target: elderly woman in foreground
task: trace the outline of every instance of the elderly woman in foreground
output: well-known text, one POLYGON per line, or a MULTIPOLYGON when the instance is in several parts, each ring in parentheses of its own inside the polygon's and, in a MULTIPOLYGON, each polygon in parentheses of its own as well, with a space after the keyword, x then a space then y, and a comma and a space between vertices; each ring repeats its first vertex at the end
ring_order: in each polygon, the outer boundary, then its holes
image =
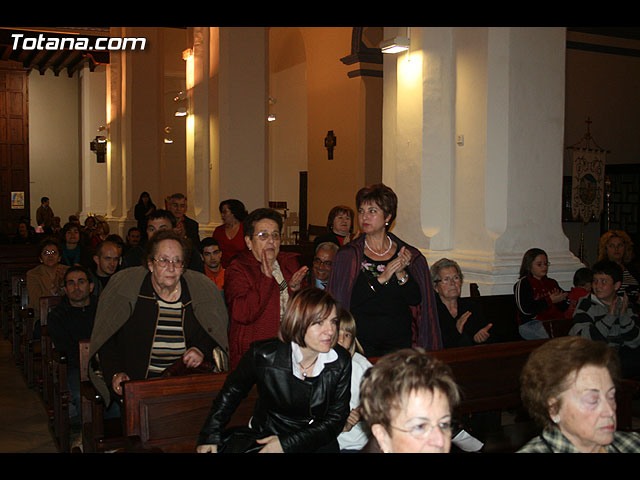
POLYGON ((337 436, 341 432, 349 413, 351 370, 351 358, 347 350, 336 344, 338 333, 338 306, 332 296, 320 289, 306 288, 294 296, 288 306, 281 325, 278 337, 253 343, 234 371, 229 374, 223 388, 214 401, 209 415, 199 436, 197 451, 203 453, 259 451, 263 453, 290 453, 339 452, 337 436), (225 428, 242 399, 246 397, 255 384, 257 388, 258 398, 249 428, 224 432, 225 428), (245 445, 237 445, 240 438, 250 439, 245 445))
POLYGON ((444 348, 471 346, 484 343, 490 340, 492 324, 486 321, 479 306, 469 298, 460 298, 463 279, 463 274, 457 262, 443 257, 431 266, 431 275, 436 293, 436 301, 438 308, 438 315, 442 340, 444 348))
POLYGON ((616 431, 616 390, 615 383, 618 377, 619 367, 616 352, 602 342, 593 341, 580 337, 567 336, 550 340, 531 353, 521 375, 521 392, 523 403, 532 417, 543 429, 542 434, 525 445, 519 453, 595 453, 602 452, 635 453, 640 452, 640 434, 616 431))
POLYGON ((189 255, 188 246, 184 239, 171 230, 161 230, 148 241, 145 266, 127 268, 113 275, 102 294, 99 302, 90 344, 90 356, 98 355, 102 377, 90 368, 90 376, 95 386, 109 405, 112 394, 122 395, 122 381, 159 377, 167 366, 181 358, 186 366, 195 368, 204 361, 213 362, 213 351, 217 346, 225 353, 228 349, 226 330, 228 319, 223 300, 215 284, 203 274, 185 268, 189 255))
MULTIPOLYGON (((451 447, 452 425, 452 410, 460 402, 460 391, 453 378, 450 367, 419 349, 404 349, 381 358, 374 366, 365 372, 360 389, 361 415, 371 431, 379 449, 385 453, 448 453, 451 447)), ((373 452, 377 448, 371 441, 365 448, 364 452, 373 452)))

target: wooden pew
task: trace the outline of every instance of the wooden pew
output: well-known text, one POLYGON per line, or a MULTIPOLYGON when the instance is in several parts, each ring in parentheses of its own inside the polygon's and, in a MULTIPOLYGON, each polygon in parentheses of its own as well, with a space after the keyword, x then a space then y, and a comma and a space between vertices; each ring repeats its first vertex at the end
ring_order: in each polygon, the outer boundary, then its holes
MULTIPOLYGON (((549 340, 531 340, 430 351, 429 354, 448 364, 451 368, 455 379, 461 390, 463 400, 453 413, 457 419, 491 411, 518 413, 523 413, 520 392, 520 373, 531 352, 549 340)), ((532 438, 539 434, 539 429, 525 414, 521 418, 512 423, 495 428, 468 432, 485 444, 482 451, 489 453, 510 453, 516 451, 532 438)), ((618 429, 627 431, 632 429, 632 400, 638 389, 638 383, 623 379, 618 386, 616 397, 617 403, 618 429)), ((379 358, 370 358, 371 363, 375 363, 379 358)))
MULTIPOLYGON (((130 443, 135 448, 172 453, 195 453, 197 437, 211 408, 212 403, 224 384, 227 377, 227 373, 206 373, 184 376, 124 382, 124 432, 130 443)), ((247 425, 252 415, 257 394, 255 387, 242 402, 232 417, 229 426, 247 425)))
POLYGON ((11 320, 14 303, 14 299, 12 296, 12 288, 11 277, 15 275, 20 275, 24 277, 28 270, 38 265, 38 253, 39 247, 36 245, 3 245, 0 251, 0 297, 2 304, 0 311, 0 320, 2 331, 4 338, 9 338, 9 332, 11 329, 11 320))
POLYGON ((54 347, 48 332, 48 316, 52 309, 60 303, 62 297, 55 296, 40 297, 40 313, 41 335, 41 393, 46 405, 49 416, 52 420, 54 418, 53 385, 52 364, 54 347))
POLYGON ((93 386, 89 378, 88 369, 90 359, 89 355, 90 339, 79 341, 80 384, 82 427, 82 453, 93 453, 109 451, 121 446, 122 432, 122 418, 104 419, 105 404, 102 397, 93 386))

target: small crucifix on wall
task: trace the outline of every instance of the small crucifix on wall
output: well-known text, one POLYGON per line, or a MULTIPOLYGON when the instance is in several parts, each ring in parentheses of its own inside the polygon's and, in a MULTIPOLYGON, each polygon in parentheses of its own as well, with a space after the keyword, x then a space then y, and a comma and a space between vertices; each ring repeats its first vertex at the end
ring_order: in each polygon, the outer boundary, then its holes
POLYGON ((333 160, 333 152, 334 148, 336 145, 336 141, 337 139, 333 132, 333 130, 329 130, 326 137, 325 136, 324 144, 325 142, 325 147, 328 151, 328 160, 333 160))

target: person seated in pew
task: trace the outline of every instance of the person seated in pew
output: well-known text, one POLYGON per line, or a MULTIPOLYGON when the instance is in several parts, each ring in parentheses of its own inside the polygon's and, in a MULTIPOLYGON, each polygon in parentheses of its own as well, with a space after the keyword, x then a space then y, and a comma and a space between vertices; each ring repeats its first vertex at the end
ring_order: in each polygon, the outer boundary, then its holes
POLYGON ((201 242, 200 255, 203 262, 206 276, 210 278, 222 292, 224 288, 224 275, 225 269, 222 267, 221 260, 223 253, 217 240, 212 237, 206 237, 201 242))
POLYGON ((360 385, 364 372, 372 366, 368 359, 364 356, 364 352, 357 339, 355 318, 347 311, 340 308, 339 319, 339 327, 338 344, 349 351, 352 361, 350 412, 342 432, 338 437, 341 452, 355 452, 360 450, 365 446, 368 441, 368 436, 367 432, 363 430, 362 426, 360 410, 360 385))
POLYGON ((234 452, 231 448, 239 433, 248 434, 253 440, 254 449, 264 453, 339 453, 337 437, 342 430, 349 413, 352 363, 349 352, 336 343, 338 332, 338 304, 328 292, 314 288, 305 288, 292 298, 285 312, 277 338, 254 342, 242 357, 236 369, 229 374, 223 388, 213 402, 211 410, 198 437, 197 453, 234 452), (249 429, 233 430, 225 428, 242 399, 246 397, 256 384, 258 395, 249 429))
POLYGON ((640 299, 639 295, 640 279, 640 270, 637 263, 633 261, 634 254, 633 243, 630 237, 625 231, 619 230, 610 230, 602 235, 599 242, 598 255, 598 261, 606 259, 616 263, 623 269, 623 278, 620 290, 626 293, 629 298, 632 308, 638 313, 640 299))
POLYGON ((282 226, 283 222, 281 213, 269 208, 260 208, 251 212, 245 220, 243 228, 247 250, 238 255, 225 270, 225 299, 229 308, 230 324, 229 333, 230 369, 234 369, 253 341, 269 338, 277 336, 282 318, 289 298, 303 287, 308 267, 300 266, 297 253, 280 251, 282 226))
POLYGON ((449 366, 427 354, 424 350, 417 347, 413 349, 403 349, 380 358, 373 367, 365 372, 360 388, 361 415, 372 434, 372 438, 362 451, 368 453, 448 453, 451 447, 452 427, 452 411, 459 402, 461 397, 460 390, 454 379, 449 366))
POLYGON ((315 249, 315 253, 311 268, 309 271, 308 280, 308 284, 324 290, 328 283, 334 258, 339 246, 332 242, 321 242, 315 249))
POLYGON ((591 269, 586 267, 582 267, 575 271, 573 278, 573 286, 568 294, 567 298, 569 305, 568 309, 565 312, 565 318, 569 319, 573 318, 574 312, 579 299, 584 297, 590 294, 592 290, 593 273, 591 269))
POLYGON ((471 346, 488 342, 491 338, 491 329, 493 324, 486 321, 480 308, 471 298, 460 298, 463 279, 463 274, 457 262, 443 257, 431 266, 431 276, 434 286, 443 347, 448 348, 471 346))
POLYGON ((18 245, 32 245, 37 244, 38 241, 34 229, 30 228, 28 221, 19 221, 17 226, 17 230, 15 236, 11 240, 11 244, 18 245))
POLYGON ((620 288, 622 281, 622 268, 615 262, 604 260, 594 264, 592 268, 593 274, 592 293, 579 301, 574 312, 573 323, 568 335, 582 336, 594 340, 606 342, 619 353, 623 377, 630 378, 640 375, 640 327, 637 316, 630 307, 626 291, 619 296, 620 288))
POLYGON ((41 264, 26 272, 26 283, 29 300, 28 307, 33 310, 36 321, 36 329, 33 334, 39 333, 40 301, 40 297, 45 296, 58 296, 64 294, 63 281, 64 274, 69 267, 60 263, 61 255, 60 257, 61 248, 59 243, 54 237, 48 237, 40 242, 39 257, 41 264))
POLYGON ((319 244, 326 242, 332 242, 340 247, 346 244, 353 239, 353 235, 355 214, 353 210, 349 207, 344 205, 339 205, 332 208, 328 214, 327 223, 327 234, 319 235, 314 241, 314 248, 317 248, 319 244))
POLYGON ((558 337, 545 343, 531 353, 523 369, 521 377, 521 392, 523 403, 530 415, 543 429, 541 435, 532 439, 517 452, 522 453, 595 453, 601 452, 640 453, 640 435, 635 432, 616 431, 616 383, 619 373, 619 363, 615 351, 602 342, 598 342, 579 337, 558 337))
POLYGON ((89 250, 81 241, 81 230, 79 225, 75 223, 69 222, 63 226, 61 235, 62 237, 61 263, 68 266, 79 265, 88 267, 93 264, 89 250))
POLYGON ((93 328, 97 305, 97 299, 91 295, 94 288, 94 284, 88 271, 85 267, 76 265, 69 268, 64 274, 64 285, 65 295, 57 306, 52 309, 48 316, 48 331, 55 350, 67 356, 67 379, 71 402, 69 406, 70 425, 79 425, 81 412, 80 395, 80 374, 79 341, 89 339, 93 328))
POLYGON ((244 237, 243 223, 248 214, 248 212, 242 202, 236 199, 228 199, 220 202, 219 207, 220 216, 223 223, 215 228, 212 234, 212 238, 216 239, 222 251, 222 257, 221 261, 222 267, 226 269, 234 258, 241 253, 247 250, 247 246, 244 237))
POLYGON ((159 377, 168 366, 181 357, 187 367, 197 367, 205 360, 213 363, 213 349, 218 348, 228 356, 227 326, 228 318, 224 302, 216 286, 203 274, 185 268, 190 254, 187 239, 168 229, 154 234, 148 243, 145 266, 126 268, 114 274, 100 297, 90 344, 90 358, 98 358, 97 366, 93 361, 89 371, 91 381, 109 405, 114 395, 122 395, 122 381, 159 377))
POLYGON ((560 287, 557 281, 546 276, 550 265, 546 252, 538 248, 533 248, 524 253, 520 269, 519 279, 514 286, 514 292, 518 313, 519 333, 526 340, 548 338, 548 335, 541 321, 546 320, 564 319, 564 312, 568 309, 567 294, 560 287))

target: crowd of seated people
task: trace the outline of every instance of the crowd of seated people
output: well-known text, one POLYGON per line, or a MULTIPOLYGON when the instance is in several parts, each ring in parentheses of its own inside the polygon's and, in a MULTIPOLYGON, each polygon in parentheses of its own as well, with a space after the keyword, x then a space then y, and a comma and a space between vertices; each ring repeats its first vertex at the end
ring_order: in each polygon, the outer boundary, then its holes
MULTIPOLYGON (((124 381, 159 377, 176 360, 191 368, 214 363, 221 353, 227 360, 228 382, 213 405, 200 434, 198 452, 242 450, 288 452, 374 452, 449 452, 451 443, 451 415, 461 396, 449 369, 428 355, 427 351, 496 343, 491 315, 471 298, 462 296, 463 271, 456 261, 444 257, 429 267, 423 254, 390 231, 397 214, 398 198, 390 187, 378 183, 361 189, 355 197, 356 211, 340 204, 329 211, 326 234, 314 239, 312 263, 301 265, 299 254, 281 249, 282 215, 271 208, 260 208, 248 213, 241 201, 229 198, 219 204, 222 223, 211 236, 200 237, 198 223, 187 216, 187 198, 179 193, 165 197, 165 208, 157 208, 145 191, 136 206, 137 225, 127 231, 126 240, 110 232, 104 218, 89 216, 82 225, 75 215, 60 229, 52 219, 39 251, 40 265, 27 274, 30 303, 37 315, 40 295, 64 295, 67 299, 54 315, 55 346, 64 350, 83 336, 91 336, 91 380, 115 416, 124 381), (241 434, 252 443, 239 447, 226 425, 243 395, 258 384, 260 402, 249 431, 241 434)), ((636 312, 639 277, 631 257, 631 243, 625 232, 613 231, 602 236, 599 263, 576 270, 570 292, 548 276, 550 263, 546 251, 534 247, 524 253, 518 280, 513 288, 519 332, 523 340, 550 338, 542 322, 564 318, 574 320, 568 337, 585 342, 561 344, 567 356, 575 345, 601 356, 579 364, 568 361, 556 380, 537 379, 580 388, 596 381, 599 394, 609 401, 609 384, 619 377, 640 377, 640 329, 636 312)), ((596 440, 572 436, 574 426, 562 414, 570 403, 555 391, 547 413, 535 413, 534 398, 525 401, 545 431, 522 450, 584 451, 638 448, 637 438, 613 433, 596 440)), ((24 221, 14 243, 36 243, 38 236, 24 221)), ((523 377, 523 392, 533 390, 531 375, 523 377)), ((551 362, 551 353, 542 351, 539 362, 551 362)))

